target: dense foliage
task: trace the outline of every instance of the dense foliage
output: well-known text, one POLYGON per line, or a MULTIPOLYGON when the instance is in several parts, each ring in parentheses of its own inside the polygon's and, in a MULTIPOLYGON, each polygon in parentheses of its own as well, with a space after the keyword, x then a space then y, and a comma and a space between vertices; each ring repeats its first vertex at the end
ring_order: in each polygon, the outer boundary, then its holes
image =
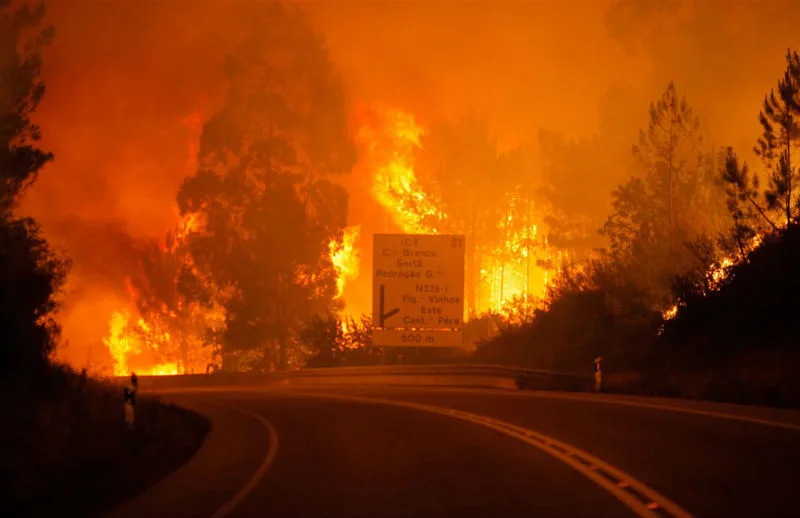
POLYGON ((339 81, 333 74, 325 49, 298 7, 267 3, 254 16, 250 31, 230 61, 230 86, 223 108, 205 124, 200 143, 198 172, 184 181, 177 198, 182 214, 197 214, 200 228, 188 236, 188 248, 194 268, 183 278, 185 296, 210 301, 212 294, 186 289, 205 286, 219 296, 227 314, 220 340, 224 358, 243 350, 261 352, 261 363, 284 369, 290 362, 295 337, 307 320, 336 308, 336 275, 328 254, 330 241, 341 240, 347 212, 347 194, 327 177, 351 169, 355 153, 347 131, 343 95, 339 81))
POLYGON ((0 326, 3 330, 3 360, 0 364, 0 380, 36 382, 35 374, 45 370, 58 336, 58 327, 52 315, 58 306, 57 294, 65 282, 68 263, 54 252, 42 236, 37 223, 32 218, 18 217, 14 212, 20 197, 32 183, 43 166, 52 159, 52 155, 39 147, 40 131, 31 118, 46 90, 41 79, 41 49, 53 38, 53 28, 40 26, 45 14, 43 5, 18 4, 3 0, 0 4, 0 326))
POLYGON ((800 144, 800 59, 796 51, 786 53, 787 67, 776 88, 765 99, 759 119, 763 132, 754 149, 763 166, 763 173, 754 172, 730 147, 719 152, 704 145, 700 122, 672 83, 650 110, 649 122, 632 151, 637 173, 613 192, 612 212, 600 231, 608 238, 608 248, 586 261, 564 269, 548 294, 547 307, 522 324, 506 327, 493 339, 485 341, 477 354, 481 360, 508 361, 531 366, 590 372, 593 358, 602 356, 613 381, 615 373, 636 372, 635 385, 615 388, 742 401, 800 404, 800 388, 793 375, 800 361, 795 336, 798 284, 796 269, 800 239, 797 151, 800 144))

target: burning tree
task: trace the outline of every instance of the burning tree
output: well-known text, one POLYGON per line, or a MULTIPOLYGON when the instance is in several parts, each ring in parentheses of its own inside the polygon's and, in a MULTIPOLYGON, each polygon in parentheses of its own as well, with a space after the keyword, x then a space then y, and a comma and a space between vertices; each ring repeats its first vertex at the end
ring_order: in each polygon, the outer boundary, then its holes
POLYGON ((330 257, 330 242, 343 243, 347 203, 345 190, 323 177, 327 174, 350 170, 354 160, 354 150, 347 136, 344 103, 340 83, 333 77, 325 49, 298 8, 276 4, 265 4, 241 46, 230 62, 230 87, 224 107, 204 125, 200 144, 198 172, 184 181, 177 198, 182 214, 197 213, 206 221, 204 227, 189 237, 188 248, 198 273, 209 278, 217 288, 230 293, 224 304, 227 316, 221 340, 223 358, 230 362, 237 351, 259 351, 261 366, 287 367, 294 336, 307 319, 334 308, 337 294, 336 271, 330 257))
POLYGON ((442 211, 447 214, 446 228, 448 232, 465 234, 467 240, 465 286, 468 313, 473 316, 478 310, 478 296, 484 265, 484 255, 489 234, 495 230, 490 227, 500 219, 502 199, 507 186, 504 177, 496 140, 491 137, 486 121, 471 115, 454 123, 435 126, 424 140, 420 168, 429 180, 430 189, 438 193, 442 211))
POLYGON ((362 123, 356 138, 362 152, 363 163, 372 176, 372 193, 391 219, 402 231, 412 233, 459 233, 467 236, 466 267, 466 308, 470 317, 487 310, 502 311, 506 302, 517 296, 529 302, 547 282, 550 254, 534 199, 535 189, 530 188, 532 171, 525 152, 501 153, 485 121, 473 115, 451 123, 437 125, 425 131, 411 115, 397 108, 376 104, 361 114, 362 123))

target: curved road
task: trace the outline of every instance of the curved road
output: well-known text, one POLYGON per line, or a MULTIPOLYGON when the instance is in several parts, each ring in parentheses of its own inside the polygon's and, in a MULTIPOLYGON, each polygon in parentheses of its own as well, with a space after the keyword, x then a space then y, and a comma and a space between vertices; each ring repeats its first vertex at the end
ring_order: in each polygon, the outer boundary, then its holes
POLYGON ((800 517, 800 413, 743 407, 641 398, 478 389, 391 387, 302 386, 277 388, 170 389, 168 398, 210 416, 214 428, 195 458, 145 493, 118 508, 111 516, 198 516, 419 515, 768 517, 800 517))

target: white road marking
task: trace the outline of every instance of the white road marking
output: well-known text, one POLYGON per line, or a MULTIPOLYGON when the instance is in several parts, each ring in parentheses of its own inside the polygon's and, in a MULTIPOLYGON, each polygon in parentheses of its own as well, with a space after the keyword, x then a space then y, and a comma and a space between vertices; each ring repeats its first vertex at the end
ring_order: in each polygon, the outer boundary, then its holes
POLYGON ((278 435, 276 430, 272 424, 261 416, 253 412, 236 407, 229 407, 225 406, 224 408, 232 408, 257 420, 261 425, 265 427, 268 433, 268 450, 263 461, 244 486, 228 501, 219 508, 212 516, 212 518, 222 518, 228 516, 237 504, 238 505, 257 486, 267 472, 274 461, 278 450, 278 435))
POLYGON ((619 500, 641 518, 655 518, 666 516, 677 518, 694 518, 690 514, 673 502, 628 474, 593 456, 575 447, 539 433, 507 422, 470 413, 436 406, 389 399, 310 392, 281 392, 280 396, 314 397, 402 407, 456 418, 490 428, 536 447, 568 465, 597 484, 619 500))

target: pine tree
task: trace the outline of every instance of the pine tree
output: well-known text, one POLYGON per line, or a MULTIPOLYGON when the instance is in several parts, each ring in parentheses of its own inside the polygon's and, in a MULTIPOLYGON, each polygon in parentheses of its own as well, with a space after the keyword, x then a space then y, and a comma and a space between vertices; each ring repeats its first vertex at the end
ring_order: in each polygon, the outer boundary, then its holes
POLYGON ((761 226, 766 223, 774 230, 778 230, 777 226, 768 215, 766 210, 759 202, 759 185, 758 176, 751 175, 746 161, 740 164, 738 157, 730 146, 725 152, 724 161, 721 171, 725 186, 727 208, 733 220, 733 237, 740 253, 744 253, 746 245, 756 234, 761 226))
POLYGON ((789 50, 786 55, 787 67, 782 78, 778 81, 777 92, 773 89, 765 98, 759 119, 763 132, 754 149, 769 171, 769 183, 764 193, 768 208, 781 211, 787 226, 794 221, 800 208, 800 198, 798 182, 800 178, 800 169, 795 165, 797 158, 792 154, 800 144, 800 57, 796 51, 789 50))
POLYGON ((51 42, 54 33, 52 27, 38 30, 45 15, 44 4, 33 6, 26 4, 13 8, 11 0, 0 0, 0 215, 8 217, 25 189, 32 184, 39 170, 54 157, 36 146, 40 139, 40 128, 30 120, 45 92, 45 87, 41 77, 41 48, 51 42))
POLYGON ((685 222, 691 199, 694 178, 702 168, 702 155, 700 149, 702 138, 699 118, 693 112, 684 98, 679 98, 674 83, 670 82, 659 100, 650 106, 648 128, 640 132, 639 141, 633 148, 634 154, 645 171, 644 179, 656 208, 660 211, 667 226, 667 236, 670 247, 674 247, 676 238, 676 228, 685 222))
POLYGON ((651 295, 657 305, 668 301, 670 279, 698 262, 689 245, 705 234, 715 232, 719 213, 724 212, 722 201, 724 193, 715 177, 713 161, 704 150, 700 122, 684 98, 680 98, 673 83, 669 84, 659 100, 651 105, 648 126, 640 132, 639 140, 632 150, 643 172, 620 186, 613 192, 613 211, 600 231, 609 238, 610 256, 630 276, 630 282, 651 295))

